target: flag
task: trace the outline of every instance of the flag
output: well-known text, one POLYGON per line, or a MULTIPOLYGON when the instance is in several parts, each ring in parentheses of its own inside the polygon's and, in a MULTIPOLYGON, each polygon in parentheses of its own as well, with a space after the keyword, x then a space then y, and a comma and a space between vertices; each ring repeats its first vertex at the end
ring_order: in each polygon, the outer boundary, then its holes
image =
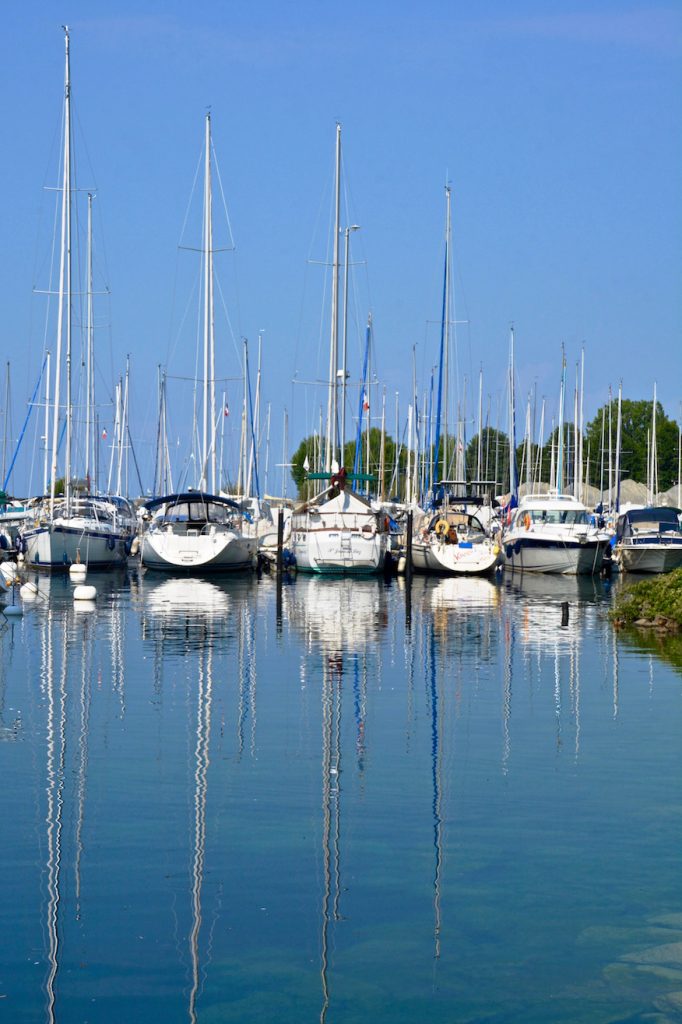
POLYGON ((229 407, 227 402, 225 402, 224 409, 224 415, 225 417, 229 416, 229 407))
POLYGON ((308 472, 310 467, 309 459, 307 453, 306 455, 303 463, 303 467, 306 472, 308 472))
POLYGON ((369 400, 366 392, 364 390, 363 392, 363 402, 362 407, 364 411, 368 411, 370 407, 369 404, 369 400))
POLYGON ((106 440, 108 435, 107 432, 106 428, 103 428, 102 433, 102 439, 105 440, 106 440))

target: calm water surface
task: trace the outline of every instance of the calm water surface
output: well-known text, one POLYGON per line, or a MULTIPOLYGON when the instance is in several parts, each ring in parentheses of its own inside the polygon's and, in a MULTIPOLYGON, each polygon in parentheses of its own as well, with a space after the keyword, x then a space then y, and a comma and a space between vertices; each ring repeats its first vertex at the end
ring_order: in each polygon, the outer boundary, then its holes
POLYGON ((20 620, 0 621, 0 888, 0 1019, 15 1022, 362 1022, 662 1022, 682 1020, 682 675, 666 655, 615 635, 606 619, 611 593, 600 581, 505 577, 504 581, 415 579, 409 598, 400 582, 299 579, 278 591, 272 578, 194 581, 132 575, 96 578, 97 608, 75 607, 69 580, 40 579, 41 595, 20 620), (561 602, 569 601, 569 624, 562 626, 561 602))

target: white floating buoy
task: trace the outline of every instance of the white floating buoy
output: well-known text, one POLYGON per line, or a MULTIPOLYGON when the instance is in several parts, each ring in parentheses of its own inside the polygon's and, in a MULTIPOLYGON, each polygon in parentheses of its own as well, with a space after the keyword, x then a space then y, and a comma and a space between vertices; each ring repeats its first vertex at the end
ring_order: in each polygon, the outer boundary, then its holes
POLYGON ((39 594, 38 587, 33 582, 26 582, 21 587, 19 593, 23 601, 35 601, 39 594))
POLYGON ((130 551, 131 556, 135 556, 139 553, 140 543, 139 536, 136 535, 133 539, 131 544, 130 551))
POLYGON ((16 581, 18 576, 17 564, 12 561, 6 561, 1 563, 0 564, 0 571, 4 579, 9 583, 16 581))
POLYGON ((405 574, 406 570, 406 556, 400 556, 398 560, 397 571, 398 574, 401 575, 405 574))
POLYGON ((9 604, 4 607, 3 611, 6 616, 20 616, 23 614, 23 610, 20 604, 9 604))
POLYGON ((91 585, 79 585, 74 588, 73 597, 75 601, 87 601, 94 602, 96 598, 96 588, 91 585))
POLYGON ((85 580, 87 573, 87 566, 85 563, 75 562, 70 565, 69 570, 69 574, 72 579, 81 580, 85 580))

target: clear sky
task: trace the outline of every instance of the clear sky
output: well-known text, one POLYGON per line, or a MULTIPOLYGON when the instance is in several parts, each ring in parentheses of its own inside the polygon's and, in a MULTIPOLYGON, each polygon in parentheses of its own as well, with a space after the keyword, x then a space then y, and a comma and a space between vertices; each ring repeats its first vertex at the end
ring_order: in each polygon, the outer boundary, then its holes
MULTIPOLYGON (((494 418, 504 389, 510 322, 515 324, 520 403, 530 388, 547 397, 549 418, 556 413, 563 341, 571 375, 585 343, 587 419, 622 377, 625 397, 650 399, 655 382, 666 412, 678 420, 682 392, 682 7, 675 2, 484 0, 480 2, 260 2, 32 2, 3 8, 3 159, 0 165, 2 204, 2 357, 11 362, 14 435, 39 372, 45 336, 45 299, 33 290, 47 287, 54 196, 42 187, 57 184, 63 73, 63 23, 70 25, 78 186, 95 189, 97 277, 112 293, 97 299, 98 393, 105 403, 131 354, 131 426, 146 487, 150 487, 156 419, 156 365, 162 363, 174 377, 194 373, 196 318, 191 301, 197 255, 177 248, 201 243, 196 203, 188 205, 202 145, 205 111, 212 110, 213 136, 236 249, 215 258, 229 320, 218 314, 218 377, 238 377, 241 337, 248 337, 253 367, 258 333, 263 332, 263 404, 273 410, 270 491, 281 490, 272 465, 281 461, 282 410, 290 410, 290 452, 316 425, 324 390, 290 382, 325 378, 328 360, 329 247, 335 123, 343 129, 344 223, 361 225, 351 240, 349 371, 360 374, 363 325, 370 309, 374 318, 377 379, 386 386, 390 431, 397 390, 403 419, 411 396, 412 346, 422 389, 436 360, 441 299, 445 181, 452 185, 454 288, 460 396, 466 374, 470 417, 481 364, 494 418)), ((170 417, 178 454, 189 451, 192 400, 188 385, 169 385, 170 417)), ((229 382, 228 453, 238 445, 239 383, 229 382)), ((42 485, 38 471, 29 479, 32 440, 20 457, 14 490, 42 485)), ((228 230, 217 221, 218 242, 229 243, 228 230)))

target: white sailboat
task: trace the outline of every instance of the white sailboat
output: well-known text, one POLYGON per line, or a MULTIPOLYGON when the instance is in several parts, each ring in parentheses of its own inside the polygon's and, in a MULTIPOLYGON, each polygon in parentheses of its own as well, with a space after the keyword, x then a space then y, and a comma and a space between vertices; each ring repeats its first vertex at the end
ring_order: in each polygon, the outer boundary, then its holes
POLYGON ((297 508, 292 512, 290 545, 299 570, 318 573, 359 575, 377 573, 383 570, 389 538, 389 523, 386 515, 373 507, 370 501, 345 486, 344 478, 340 472, 332 486, 321 495, 297 508))
POLYGON ((17 536, 16 545, 30 566, 54 570, 67 569, 72 563, 82 561, 92 568, 107 568, 125 564, 131 541, 130 532, 123 527, 118 516, 95 497, 79 497, 73 494, 72 466, 73 417, 71 385, 72 345, 72 154, 70 44, 69 29, 65 27, 64 139, 63 147, 61 196, 61 236, 59 278, 56 363, 51 426, 52 444, 50 496, 36 506, 32 518, 27 520, 17 536), (62 425, 65 433, 64 491, 62 497, 56 494, 60 432, 62 425), (62 400, 62 369, 65 377, 65 401, 62 400), (63 407, 65 420, 59 415, 63 407))
POLYGON ((244 535, 242 510, 235 501, 216 495, 215 394, 215 354, 213 288, 212 190, 211 179, 211 116, 209 112, 205 124, 204 210, 203 234, 204 284, 203 334, 204 350, 201 471, 198 490, 181 492, 154 499, 146 504, 146 509, 153 515, 141 543, 141 563, 150 569, 196 572, 237 570, 251 567, 257 552, 258 538, 244 535))
MULTIPOLYGON (((336 462, 336 453, 343 450, 343 436, 340 445, 337 433, 338 341, 338 320, 341 156, 341 125, 336 125, 335 213, 329 382, 325 462, 326 472, 309 474, 309 480, 327 480, 331 483, 323 492, 300 506, 292 512, 290 544, 298 570, 319 573, 368 574, 381 572, 384 566, 389 537, 387 516, 346 484, 355 478, 336 462)), ((345 377, 345 354, 341 373, 345 377)))
MULTIPOLYGON (((501 565, 503 558, 499 537, 492 536, 484 524, 491 519, 490 508, 486 507, 484 498, 455 497, 447 500, 442 506, 421 528, 416 530, 412 542, 412 558, 415 571, 454 576, 477 575, 491 575, 501 565)), ((447 490, 448 481, 436 485, 447 490)))

